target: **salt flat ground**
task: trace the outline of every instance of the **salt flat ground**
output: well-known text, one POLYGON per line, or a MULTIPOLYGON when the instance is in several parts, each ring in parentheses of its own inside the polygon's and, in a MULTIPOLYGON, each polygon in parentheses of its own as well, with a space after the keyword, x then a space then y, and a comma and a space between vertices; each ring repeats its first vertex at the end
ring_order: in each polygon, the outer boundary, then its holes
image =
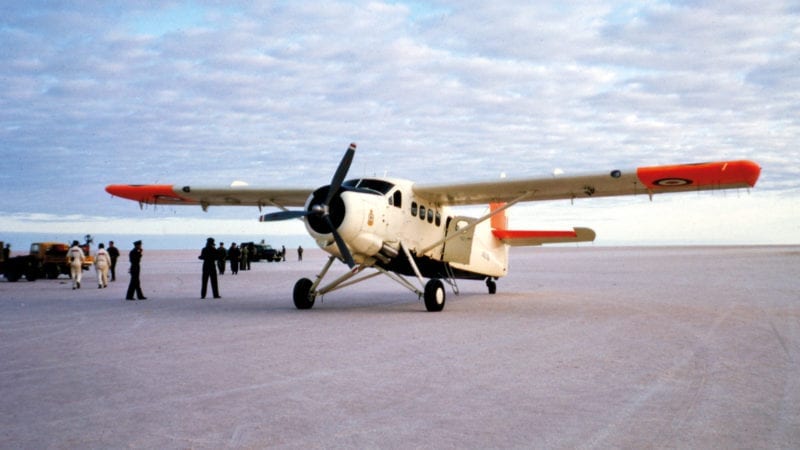
POLYGON ((445 311, 429 314, 413 294, 382 277, 327 296, 310 311, 296 311, 290 298, 295 279, 317 274, 325 257, 310 250, 304 262, 255 263, 252 271, 221 277, 222 300, 199 300, 200 266, 196 252, 144 251, 142 282, 149 301, 125 302, 127 261, 109 289, 97 290, 93 271, 86 274, 81 290, 72 291, 66 279, 0 284, 0 448, 534 448, 799 448, 800 439, 800 247, 552 248, 512 249, 512 274, 498 282, 498 294, 489 296, 482 282, 461 281, 459 297, 449 292, 445 311))

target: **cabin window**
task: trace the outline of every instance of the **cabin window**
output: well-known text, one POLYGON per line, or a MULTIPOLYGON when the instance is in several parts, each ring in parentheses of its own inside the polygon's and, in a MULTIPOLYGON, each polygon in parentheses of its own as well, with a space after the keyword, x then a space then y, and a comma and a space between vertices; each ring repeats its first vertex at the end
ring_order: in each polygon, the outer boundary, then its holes
POLYGON ((426 213, 426 209, 424 205, 420 205, 419 210, 419 215, 420 219, 424 221, 425 219, 426 213))
POLYGON ((435 214, 435 224, 437 227, 441 226, 441 220, 442 218, 440 212, 437 210, 435 214))
POLYGON ((433 223, 434 216, 434 212, 432 209, 428 209, 427 214, 427 219, 428 223, 433 223))
POLYGON ((402 208, 402 194, 400 190, 398 190, 394 192, 393 197, 393 205, 398 208, 402 208))
POLYGON ((417 215, 418 206, 416 202, 412 202, 411 207, 411 213, 412 217, 416 217, 417 215))

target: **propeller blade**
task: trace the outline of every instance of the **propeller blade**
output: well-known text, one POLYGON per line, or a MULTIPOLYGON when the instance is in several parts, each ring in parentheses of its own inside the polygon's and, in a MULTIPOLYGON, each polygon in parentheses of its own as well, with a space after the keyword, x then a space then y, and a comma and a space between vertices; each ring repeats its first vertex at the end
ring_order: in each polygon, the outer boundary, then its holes
POLYGON ((280 211, 263 215, 259 217, 259 222, 264 222, 279 221, 293 219, 307 216, 312 212, 297 210, 291 210, 289 211, 280 211))
POLYGON ((356 143, 351 143, 344 155, 332 179, 330 186, 324 205, 328 206, 340 188, 348 172, 354 156, 356 148, 356 143))
POLYGON ((325 215, 325 219, 330 228, 338 248, 346 264, 351 268, 355 267, 355 262, 349 250, 344 241, 334 226, 331 219, 329 215, 325 215))

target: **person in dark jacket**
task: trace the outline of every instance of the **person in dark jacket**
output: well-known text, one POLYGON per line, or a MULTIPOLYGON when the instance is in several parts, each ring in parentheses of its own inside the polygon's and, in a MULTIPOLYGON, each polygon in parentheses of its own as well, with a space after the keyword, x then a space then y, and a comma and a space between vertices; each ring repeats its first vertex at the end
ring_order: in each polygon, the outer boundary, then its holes
POLYGON ((111 277, 111 281, 116 281, 116 270, 115 272, 117 260, 120 255, 118 248, 114 246, 114 241, 109 241, 109 245, 107 251, 110 258, 110 268, 109 266, 111 277))
POLYGON ((239 248, 237 247, 236 243, 232 243, 228 251, 228 258, 230 262, 231 273, 234 275, 238 274, 241 253, 239 248))
POLYGON ((219 275, 223 275, 225 271, 226 262, 227 258, 227 252, 224 246, 224 242, 220 242, 219 246, 217 249, 217 264, 219 271, 219 275))
POLYGON ((214 243, 214 238, 208 237, 206 245, 202 250, 199 259, 203 260, 202 277, 201 298, 205 299, 207 291, 207 286, 210 279, 214 299, 215 298, 221 298, 218 288, 217 271, 216 263, 218 259, 218 253, 214 243))
POLYGON ((142 241, 139 240, 134 242, 134 248, 129 252, 130 268, 130 272, 131 278, 126 297, 127 300, 134 300, 134 292, 139 300, 145 300, 147 299, 142 292, 140 284, 140 264, 142 256, 142 241))

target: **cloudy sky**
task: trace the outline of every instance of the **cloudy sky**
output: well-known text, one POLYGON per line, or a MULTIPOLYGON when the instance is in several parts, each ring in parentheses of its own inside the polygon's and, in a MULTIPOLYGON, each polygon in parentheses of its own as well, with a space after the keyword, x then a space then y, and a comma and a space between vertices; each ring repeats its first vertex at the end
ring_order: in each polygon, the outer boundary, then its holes
POLYGON ((229 184, 236 179, 267 187, 326 185, 349 142, 360 145, 350 175, 388 175, 437 182, 493 178, 504 172, 510 177, 549 176, 557 167, 567 173, 603 172, 646 165, 752 158, 763 167, 760 185, 750 191, 609 199, 530 204, 512 209, 512 226, 523 228, 590 226, 598 232, 597 244, 683 243, 800 244, 800 4, 788 1, 628 1, 536 2, 530 7, 511 1, 304 1, 300 2, 126 1, 40 1, 0 2, 0 233, 39 232, 65 236, 174 233, 195 234, 303 235, 302 223, 259 224, 256 209, 180 207, 139 209, 138 204, 109 197, 103 186, 115 183, 229 184))

